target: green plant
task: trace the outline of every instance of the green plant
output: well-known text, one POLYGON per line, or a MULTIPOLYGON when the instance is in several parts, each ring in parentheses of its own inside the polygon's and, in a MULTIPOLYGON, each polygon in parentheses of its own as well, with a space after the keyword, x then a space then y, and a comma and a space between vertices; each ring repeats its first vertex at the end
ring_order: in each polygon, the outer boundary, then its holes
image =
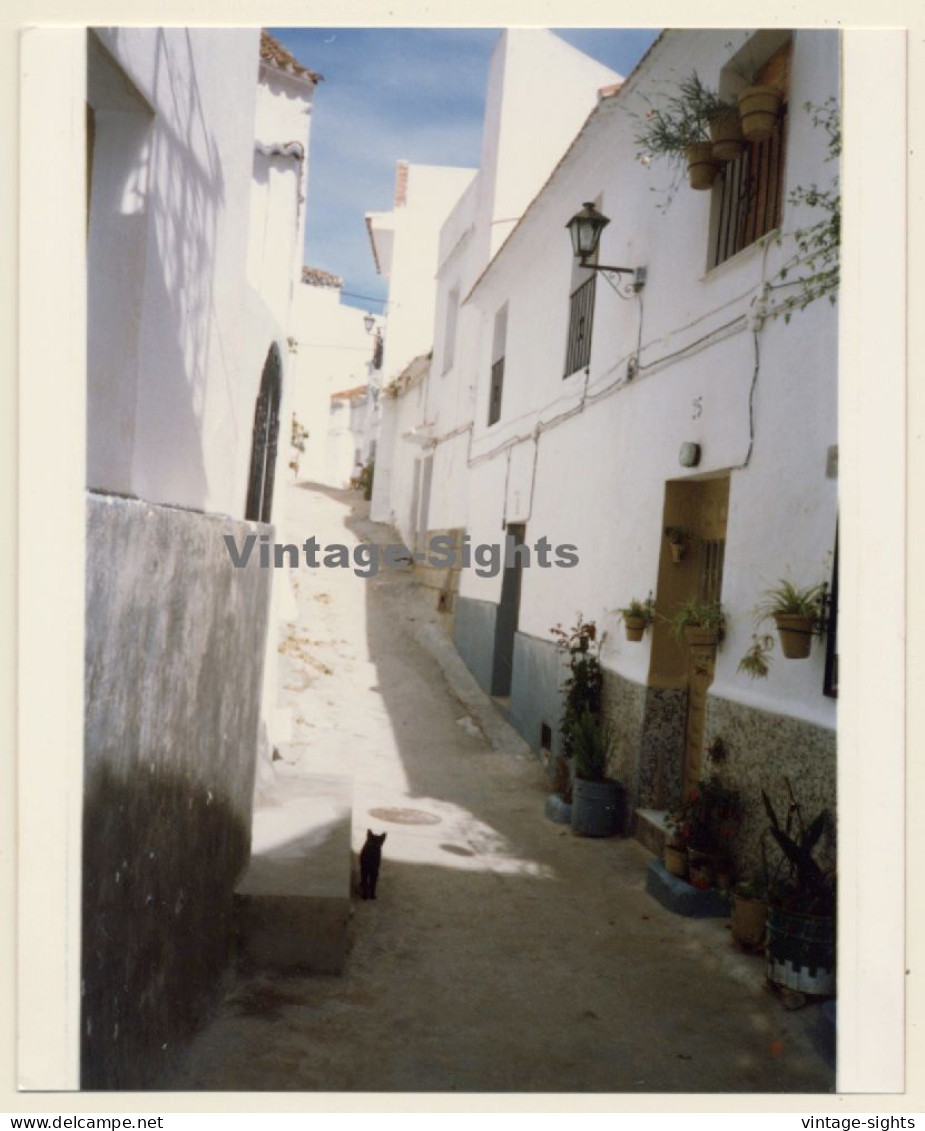
POLYGON ((613 610, 618 616, 624 620, 630 618, 639 619, 643 619, 647 625, 652 623, 654 619, 654 605, 651 596, 644 601, 633 598, 627 606, 613 610))
POLYGON ((580 612, 574 626, 567 630, 558 625, 550 630, 556 641, 556 647, 560 654, 567 656, 570 674, 564 685, 564 702, 560 725, 563 752, 567 759, 572 757, 574 737, 579 720, 587 712, 599 718, 602 704, 603 677, 599 659, 599 643, 595 621, 585 622, 580 612))
POLYGON ((731 841, 742 819, 742 807, 739 793, 723 785, 716 773, 701 779, 674 808, 665 822, 677 842, 699 851, 729 855, 731 841))
MULTIPOLYGON (((817 210, 818 219, 792 233, 795 249, 794 255, 764 287, 765 315, 769 317, 783 316, 787 323, 795 311, 803 309, 818 298, 826 297, 834 304, 840 281, 840 252, 841 206, 840 181, 837 174, 828 188, 820 188, 814 183, 806 187, 800 185, 791 191, 787 202, 794 207, 803 206, 817 210), (770 302, 772 292, 797 288, 796 293, 791 293, 777 302, 770 302)), ((839 161, 842 146, 841 123, 835 98, 829 98, 821 105, 804 103, 804 109, 811 114, 813 127, 823 129, 827 136, 827 161, 839 161)), ((783 237, 777 236, 775 241, 781 245, 783 237)))
POLYGON ((307 441, 310 435, 308 430, 300 423, 295 412, 293 411, 291 425, 291 446, 296 449, 299 453, 304 453, 307 441))
POLYGON ((784 909, 798 913, 825 916, 833 914, 835 905, 835 873, 818 862, 815 856, 825 834, 831 830, 832 821, 829 809, 823 809, 808 825, 803 821, 801 806, 795 799, 789 779, 785 779, 789 802, 785 821, 781 823, 766 792, 762 790, 763 805, 769 821, 769 832, 781 851, 781 859, 769 885, 769 897, 784 909))
POLYGON ((733 890, 734 895, 744 900, 751 900, 760 901, 766 899, 767 895, 767 883, 760 878, 755 876, 751 876, 737 882, 733 890))
POLYGON ((365 500, 369 500, 371 497, 375 466, 374 460, 370 459, 363 468, 358 479, 358 490, 362 491, 365 500))
POLYGON ((694 627, 714 630, 722 634, 725 626, 725 616, 719 602, 704 601, 696 595, 688 598, 671 619, 671 623, 678 638, 683 639, 685 629, 694 627))
POLYGON ((754 679, 767 677, 769 673, 769 656, 774 646, 774 638, 767 634, 760 634, 754 633, 752 637, 752 644, 740 661, 737 670, 754 679))
POLYGON ((643 127, 635 138, 642 157, 649 158, 666 157, 680 162, 688 146, 703 141, 709 141, 709 123, 711 119, 732 108, 701 82, 696 72, 692 72, 676 86, 676 93, 657 100, 645 98, 649 108, 643 119, 643 127))
POLYGON ((572 748, 576 777, 589 781, 596 782, 605 781, 608 761, 614 745, 614 736, 610 724, 602 724, 599 718, 589 711, 585 711, 576 721, 572 733, 572 748))
POLYGON ((801 589, 789 581, 781 579, 777 587, 765 592, 766 600, 755 610, 759 622, 772 618, 777 614, 803 616, 818 620, 821 615, 825 587, 823 583, 801 589))

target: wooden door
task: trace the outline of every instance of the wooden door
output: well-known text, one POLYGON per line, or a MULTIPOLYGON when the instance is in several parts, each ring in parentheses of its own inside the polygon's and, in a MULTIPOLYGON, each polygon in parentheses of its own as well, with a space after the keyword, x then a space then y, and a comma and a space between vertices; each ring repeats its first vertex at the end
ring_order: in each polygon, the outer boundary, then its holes
MULTIPOLYGON (((706 602, 721 602, 726 529, 728 514, 728 478, 692 483, 688 501, 693 575, 696 596, 706 602)), ((715 645, 709 644, 687 645, 687 678, 688 696, 683 759, 683 783, 685 792, 697 782, 702 771, 707 695, 715 674, 715 645)))

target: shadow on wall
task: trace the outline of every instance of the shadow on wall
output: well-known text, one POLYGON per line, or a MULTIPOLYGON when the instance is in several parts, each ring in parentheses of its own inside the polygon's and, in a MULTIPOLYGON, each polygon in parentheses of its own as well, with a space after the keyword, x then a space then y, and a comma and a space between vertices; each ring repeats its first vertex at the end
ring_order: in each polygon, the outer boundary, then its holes
MULTIPOLYGON (((225 206, 225 181, 216 138, 207 123, 190 32, 157 30, 151 96, 157 114, 132 87, 131 105, 95 106, 89 242, 90 315, 88 416, 89 486, 122 491, 203 508, 208 494, 201 431, 207 383, 216 345, 231 389, 235 343, 222 341, 223 328, 214 304, 220 220, 225 206), (120 396, 120 386, 137 387, 137 399, 124 389, 115 469, 95 455, 113 448, 110 395, 120 396), (123 136, 127 119, 133 119, 134 151, 128 153, 123 136), (128 290, 119 280, 120 265, 127 257, 131 264, 128 290)), ((123 90, 128 80, 105 46, 116 48, 122 31, 102 32, 104 49, 93 36, 89 55, 91 95, 94 88, 94 68, 111 72, 105 89, 117 88, 112 76, 120 76, 123 90)))
POLYGON ((226 878, 242 869, 248 857, 250 832, 238 814, 201 785, 175 772, 146 774, 134 767, 119 771, 104 763, 91 768, 86 784, 84 817, 83 966, 81 1085, 83 1089, 128 1089, 147 1087, 176 1040, 192 1030, 217 993, 217 974, 229 965, 233 940, 233 892, 226 878))

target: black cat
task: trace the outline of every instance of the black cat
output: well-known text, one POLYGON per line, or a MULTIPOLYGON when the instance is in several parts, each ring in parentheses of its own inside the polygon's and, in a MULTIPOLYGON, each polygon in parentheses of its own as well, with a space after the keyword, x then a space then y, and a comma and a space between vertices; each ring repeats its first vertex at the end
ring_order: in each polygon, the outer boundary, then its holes
POLYGON ((366 841, 360 853, 360 894, 362 899, 376 899, 375 893, 382 857, 382 846, 388 834, 374 835, 368 828, 366 841))

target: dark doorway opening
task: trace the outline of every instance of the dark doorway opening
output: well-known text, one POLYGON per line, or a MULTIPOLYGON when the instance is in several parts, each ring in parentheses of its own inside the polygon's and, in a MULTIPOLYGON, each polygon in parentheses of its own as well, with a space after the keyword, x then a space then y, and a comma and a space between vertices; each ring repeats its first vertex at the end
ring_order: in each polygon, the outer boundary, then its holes
POLYGON ((279 426, 279 412, 281 396, 281 361, 278 347, 274 342, 269 349, 262 373, 260 388, 255 409, 251 459, 245 515, 246 520, 270 523, 271 517, 279 426))
POLYGON ((517 553, 517 548, 524 545, 525 524, 508 524, 506 529, 505 566, 502 572, 502 591, 496 619, 491 695, 505 698, 511 694, 515 634, 518 628, 523 554, 517 553))

